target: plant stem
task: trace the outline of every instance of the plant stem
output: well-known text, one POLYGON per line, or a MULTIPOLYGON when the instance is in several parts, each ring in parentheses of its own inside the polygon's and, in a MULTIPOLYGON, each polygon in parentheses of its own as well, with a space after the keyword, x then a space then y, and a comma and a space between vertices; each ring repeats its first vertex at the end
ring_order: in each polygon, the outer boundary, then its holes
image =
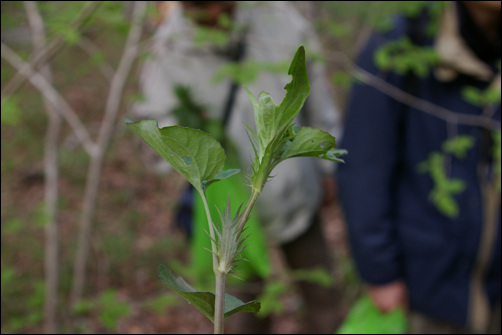
POLYGON ((222 272, 218 269, 217 249, 213 223, 205 194, 201 193, 201 197, 203 202, 207 218, 209 227, 209 231, 211 242, 213 262, 213 269, 215 276, 215 300, 214 323, 214 334, 223 334, 224 330, 224 305, 226 274, 222 272))
MULTIPOLYGON (((209 231, 211 242, 213 262, 213 269, 215 276, 215 301, 214 324, 214 334, 224 334, 224 323, 225 293, 226 273, 221 271, 219 268, 217 253, 216 238, 213 224, 207 200, 205 194, 201 193, 202 200, 204 205, 209 227, 209 231)), ((239 234, 241 233, 248 219, 261 190, 257 190, 253 189, 252 193, 241 217, 238 223, 239 234)))
POLYGON ((225 294, 225 290, 226 274, 222 272, 218 271, 215 274, 216 281, 215 294, 215 304, 214 327, 214 334, 224 334, 224 310, 225 294))
POLYGON ((215 274, 216 275, 217 275, 217 271, 218 263, 217 254, 216 237, 214 231, 214 226, 210 212, 207 200, 204 193, 202 192, 198 192, 201 196, 206 214, 207 219, 209 227, 209 231, 211 243, 212 256, 213 260, 213 270, 215 274))

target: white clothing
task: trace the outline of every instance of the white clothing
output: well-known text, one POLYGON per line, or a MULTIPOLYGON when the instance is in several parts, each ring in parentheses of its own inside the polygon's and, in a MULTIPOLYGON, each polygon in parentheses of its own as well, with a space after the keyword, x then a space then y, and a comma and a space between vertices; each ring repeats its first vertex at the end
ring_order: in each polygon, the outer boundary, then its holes
MULTIPOLYGON (((172 91, 175 85, 187 85, 198 103, 207 106, 207 112, 210 117, 221 119, 230 86, 230 78, 214 83, 214 77, 221 67, 229 62, 214 46, 194 44, 194 24, 183 16, 182 7, 177 6, 159 27, 154 37, 152 56, 144 62, 140 78, 144 101, 133 106, 134 119, 156 118, 160 128, 178 123, 169 112, 178 102, 172 91)), ((323 199, 323 177, 334 173, 335 163, 313 158, 293 158, 280 163, 272 173, 273 178, 268 181, 256 205, 257 212, 269 239, 282 243, 291 241, 305 231, 323 199)), ((307 51, 307 60, 310 52, 320 53, 320 43, 312 27, 289 2, 274 1, 260 2, 245 2, 239 1, 233 21, 247 28, 245 53, 243 61, 251 61, 267 63, 290 63, 299 46, 304 45, 307 51)), ((342 135, 340 116, 334 104, 324 66, 320 61, 307 61, 307 69, 311 90, 310 95, 296 121, 296 125, 320 128, 337 137, 342 135)), ((244 167, 250 167, 251 159, 254 155, 244 123, 253 128, 255 124, 252 104, 243 88, 238 88, 226 132, 237 146, 244 167)), ((292 79, 287 75, 287 66, 282 73, 261 71, 255 81, 246 85, 256 98, 261 91, 269 92, 276 104, 280 104, 286 92, 283 87, 292 79)), ((166 171, 172 168, 164 160, 160 169, 166 171)))

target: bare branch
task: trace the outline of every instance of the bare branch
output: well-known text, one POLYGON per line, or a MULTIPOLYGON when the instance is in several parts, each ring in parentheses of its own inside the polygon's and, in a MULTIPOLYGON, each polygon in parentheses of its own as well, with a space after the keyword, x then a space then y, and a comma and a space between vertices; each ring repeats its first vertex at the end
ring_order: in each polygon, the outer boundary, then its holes
POLYGON ((98 136, 98 144, 101 149, 101 144, 107 143, 111 135, 111 131, 119 109, 124 86, 128 77, 134 61, 138 53, 140 40, 143 26, 143 18, 147 4, 136 0, 134 9, 132 26, 129 32, 123 54, 116 72, 112 80, 109 95, 107 101, 105 112, 105 117, 98 136))
POLYGON ((500 129, 500 121, 495 120, 485 115, 473 115, 458 113, 442 107, 425 100, 412 95, 388 83, 384 80, 375 76, 359 67, 354 65, 354 69, 350 72, 357 78, 385 94, 409 106, 450 123, 481 127, 491 130, 495 130, 500 129))
POLYGON ((92 221, 95 210, 97 200, 102 167, 106 150, 112 135, 113 127, 115 123, 119 109, 124 86, 128 77, 134 61, 137 57, 142 29, 143 24, 142 19, 146 11, 147 2, 135 1, 134 4, 133 21, 127 39, 123 54, 120 61, 118 68, 112 80, 105 110, 105 116, 100 128, 97 143, 97 151, 96 156, 92 157, 87 177, 85 196, 84 200, 77 247, 77 252, 74 265, 73 280, 71 296, 71 304, 74 305, 81 299, 85 282, 85 272, 90 244, 90 238, 92 227, 92 221))
MULTIPOLYGON (((65 44, 65 40, 63 36, 59 35, 41 51, 31 55, 30 57, 30 61, 23 65, 23 72, 29 67, 33 69, 37 69, 57 54, 65 44)), ((68 29, 77 30, 84 23, 87 18, 91 16, 101 3, 101 1, 88 1, 74 19, 68 25, 68 29)), ((27 78, 19 71, 4 87, 1 93, 2 100, 17 91, 27 78)))
MULTIPOLYGON (((62 119, 56 110, 60 106, 54 106, 46 99, 44 99, 45 108, 48 115, 48 125, 46 131, 44 151, 44 171, 45 175, 44 192, 44 199, 47 212, 48 221, 45 226, 45 233, 46 237, 44 258, 45 276, 44 326, 46 334, 55 334, 57 330, 57 310, 59 275, 59 245, 58 222, 58 182, 59 176, 57 146, 58 139, 61 131, 62 119)), ((45 27, 43 19, 39 12, 35 1, 25 1, 24 5, 29 24, 32 32, 33 48, 33 53, 36 57, 46 46, 45 33, 45 27)), ((52 80, 51 71, 49 65, 46 64, 40 68, 40 73, 50 84, 52 80)))
MULTIPOLYGON (((79 41, 78 46, 92 58, 93 55, 101 51, 97 45, 92 41, 84 36, 82 36, 79 41)), ((109 63, 105 62, 105 63, 99 65, 98 67, 100 71, 109 83, 111 82, 114 75, 115 71, 111 65, 109 63)))
MULTIPOLYGON (((500 121, 492 119, 485 114, 481 115, 468 115, 455 112, 410 94, 357 66, 344 52, 330 51, 325 51, 328 61, 338 64, 343 67, 346 71, 357 79, 373 87, 383 93, 395 99, 400 102, 426 113, 454 124, 476 126, 485 128, 491 130, 495 130, 500 129, 500 121)), ((259 44, 264 40, 268 38, 259 37, 250 35, 247 39, 248 44, 259 44)), ((274 43, 277 47, 288 47, 288 45, 275 40, 274 43)))
MULTIPOLYGON (((30 81, 55 108, 69 124, 83 145, 85 149, 91 157, 95 155, 96 147, 85 127, 81 122, 75 111, 71 107, 60 95, 46 79, 39 73, 34 71, 32 67, 27 63, 23 62, 21 58, 16 53, 3 43, 1 43, 1 56, 22 75, 30 81)), ((3 105, 5 100, 1 100, 3 105)))

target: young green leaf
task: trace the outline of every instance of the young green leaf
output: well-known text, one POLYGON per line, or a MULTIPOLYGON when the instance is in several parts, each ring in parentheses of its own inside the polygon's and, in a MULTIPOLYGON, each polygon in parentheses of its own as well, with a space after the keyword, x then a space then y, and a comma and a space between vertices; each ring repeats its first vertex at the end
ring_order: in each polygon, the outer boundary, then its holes
POLYGON ((305 62, 305 51, 302 45, 297 51, 288 72, 292 77, 292 81, 285 86, 287 92, 283 100, 279 106, 275 104, 271 96, 266 92, 261 92, 257 101, 250 91, 246 89, 247 92, 253 105, 256 127, 256 137, 258 144, 258 157, 261 162, 268 147, 276 143, 281 142, 283 135, 290 126, 300 111, 310 91, 305 62))
POLYGON ((288 143, 284 151, 280 157, 281 160, 294 157, 317 157, 324 158, 324 156, 327 152, 336 147, 336 142, 334 137, 328 133, 316 128, 304 127, 300 129, 291 142, 288 143))
POLYGON ((212 184, 218 181, 226 179, 240 172, 240 170, 238 169, 229 169, 227 170, 223 170, 211 179, 207 179, 203 181, 203 185, 204 189, 206 189, 212 184))
POLYGON ((256 133, 254 133, 258 144, 257 153, 259 161, 261 163, 267 147, 277 135, 279 124, 277 109, 278 107, 274 102, 271 96, 265 92, 261 92, 258 101, 246 87, 245 89, 253 105, 256 127, 256 133))
POLYGON ((334 137, 328 133, 315 128, 303 128, 297 132, 293 123, 301 109, 310 91, 306 68, 304 47, 299 47, 291 64, 288 74, 292 75, 292 80, 285 87, 287 93, 279 106, 275 105, 270 95, 265 92, 260 93, 258 100, 247 90, 250 99, 253 105, 255 117, 256 131, 248 128, 255 138, 255 143, 252 142, 255 154, 255 158, 252 164, 253 172, 251 179, 252 188, 255 192, 260 193, 273 168, 282 161, 288 158, 310 156, 340 162, 344 161, 336 157, 347 154, 345 150, 335 149, 336 143, 334 137))
MULTIPOLYGON (((172 289, 177 293, 188 301, 203 313, 207 317, 214 322, 214 312, 215 296, 213 292, 203 291, 198 291, 190 285, 182 278, 176 275, 167 267, 161 264, 158 269, 158 273, 163 283, 172 289)), ((259 311, 260 307, 260 303, 254 300, 246 303, 244 303, 239 299, 228 294, 225 294, 225 307, 224 316, 226 318, 238 312, 251 312, 255 313, 259 311)))
POLYGON ((286 130, 293 122, 299 113, 304 103, 310 92, 310 88, 306 69, 305 50, 303 46, 300 46, 295 55, 288 72, 293 78, 285 87, 287 92, 277 111, 280 117, 279 125, 281 126, 280 133, 286 130))
POLYGON ((226 157, 223 149, 219 142, 211 135, 200 130, 177 126, 165 127, 159 130, 157 120, 145 120, 136 122, 126 119, 126 123, 130 129, 138 135, 168 162, 181 174, 202 194, 207 186, 216 181, 227 178, 238 172, 238 170, 222 171, 224 166, 226 157))

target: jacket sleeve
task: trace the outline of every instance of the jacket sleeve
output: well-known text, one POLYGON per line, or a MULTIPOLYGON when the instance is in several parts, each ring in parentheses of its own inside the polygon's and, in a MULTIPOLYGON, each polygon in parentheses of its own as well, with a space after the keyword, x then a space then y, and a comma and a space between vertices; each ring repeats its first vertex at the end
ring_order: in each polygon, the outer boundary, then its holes
MULTIPOLYGON (((399 257, 395 232, 396 223, 393 217, 393 207, 395 193, 393 188, 399 164, 399 125, 400 103, 382 93, 378 89, 363 83, 354 83, 349 100, 343 138, 339 147, 348 150, 348 154, 344 159, 346 163, 338 165, 337 176, 339 195, 347 226, 349 240, 357 268, 363 281, 374 285, 385 284, 400 278, 400 271, 397 262, 399 257)), ((360 56, 357 66, 377 76, 383 76, 374 64, 373 55, 383 36, 372 36, 360 56)), ((386 80, 391 80, 391 75, 387 74, 386 80)))

